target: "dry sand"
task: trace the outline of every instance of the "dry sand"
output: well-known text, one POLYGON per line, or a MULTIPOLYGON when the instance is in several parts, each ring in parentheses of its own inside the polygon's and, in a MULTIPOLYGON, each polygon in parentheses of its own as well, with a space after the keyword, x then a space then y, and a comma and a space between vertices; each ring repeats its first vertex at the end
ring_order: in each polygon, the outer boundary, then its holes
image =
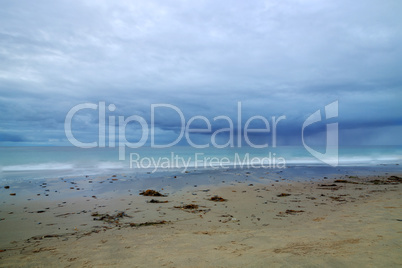
MULTIPOLYGON (((220 267, 400 267, 402 263, 401 245, 402 239, 402 225, 400 185, 401 178, 389 176, 346 178, 347 183, 330 180, 295 182, 282 181, 259 184, 237 183, 232 186, 187 188, 164 197, 153 197, 141 196, 136 193, 122 195, 112 192, 97 196, 76 197, 63 200, 31 200, 28 206, 25 201, 2 204, 0 215, 1 220, 0 267, 220 267), (208 200, 216 195, 228 200, 221 202, 208 200), (146 203, 152 199, 168 203, 146 203), (102 214, 115 215, 101 220, 102 214), (197 205, 189 209, 182 208, 188 205, 197 205)), ((67 185, 59 184, 60 189, 67 185)))

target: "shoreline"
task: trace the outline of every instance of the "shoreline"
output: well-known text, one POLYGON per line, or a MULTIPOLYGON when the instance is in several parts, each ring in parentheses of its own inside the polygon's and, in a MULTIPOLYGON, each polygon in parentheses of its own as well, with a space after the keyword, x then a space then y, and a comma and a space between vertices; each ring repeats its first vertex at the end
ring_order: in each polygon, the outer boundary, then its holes
MULTIPOLYGON (((401 173, 378 174, 369 176, 344 175, 310 179, 305 175, 293 180, 282 178, 277 174, 261 174, 253 170, 234 170, 211 173, 185 174, 181 176, 204 176, 218 177, 219 183, 194 185, 190 183, 179 189, 170 186, 154 189, 168 195, 164 197, 148 197, 139 195, 139 191, 130 189, 129 185, 134 182, 120 175, 74 179, 55 179, 36 185, 42 189, 39 197, 28 200, 17 199, 24 194, 4 198, 1 208, 0 217, 1 240, 0 266, 45 266, 47 262, 59 261, 65 266, 130 266, 134 264, 140 267, 165 265, 169 267, 204 266, 244 266, 263 267, 269 259, 276 266, 298 264, 302 260, 306 266, 322 265, 326 263, 341 264, 366 264, 375 263, 395 266, 402 264, 397 244, 401 242, 400 219, 397 213, 401 206, 400 187, 401 173), (214 202, 208 199, 216 195, 228 200, 223 202, 214 202), (57 198, 42 195, 53 192, 57 198), (221 181, 229 177, 237 178, 230 181, 221 181), (157 199, 161 203, 149 203, 157 199)), ((8 189, 2 189, 2 194, 13 191, 13 185, 8 189)))

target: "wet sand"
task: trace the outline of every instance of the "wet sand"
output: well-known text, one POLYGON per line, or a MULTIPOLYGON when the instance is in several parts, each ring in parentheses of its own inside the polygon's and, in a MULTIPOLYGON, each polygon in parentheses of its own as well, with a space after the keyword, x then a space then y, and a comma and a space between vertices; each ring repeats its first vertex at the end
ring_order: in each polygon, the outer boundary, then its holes
MULTIPOLYGON (((237 179, 227 184, 213 185, 189 185, 179 190, 167 188, 154 189, 167 196, 161 197, 141 195, 130 186, 130 180, 125 176, 91 177, 76 179, 57 179, 35 182, 35 187, 27 188, 17 184, 1 190, 3 200, 0 211, 0 267, 160 267, 245 267, 398 267, 402 265, 401 244, 402 240, 401 189, 401 174, 394 173, 371 176, 340 176, 310 180, 287 180, 258 172, 236 171, 229 176, 237 175, 237 179), (251 181, 253 173, 256 177, 251 181)), ((219 178, 220 173, 213 173, 219 178)))

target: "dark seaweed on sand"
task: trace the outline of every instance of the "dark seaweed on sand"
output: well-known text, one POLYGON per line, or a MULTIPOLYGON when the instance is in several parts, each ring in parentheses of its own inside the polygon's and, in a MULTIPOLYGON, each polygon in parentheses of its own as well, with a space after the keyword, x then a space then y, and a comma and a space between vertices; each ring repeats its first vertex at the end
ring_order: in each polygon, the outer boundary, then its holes
POLYGON ((161 221, 148 222, 140 223, 128 223, 130 227, 140 227, 144 226, 159 225, 168 223, 167 221, 163 220, 161 221))
POLYGON ((100 214, 96 212, 95 212, 90 215, 94 217, 93 220, 98 221, 102 221, 110 223, 118 223, 120 218, 127 217, 132 218, 129 216, 124 212, 119 212, 113 215, 105 214, 100 214))
POLYGON ((282 193, 276 196, 279 197, 284 197, 292 195, 287 193, 282 193))
POLYGON ((198 209, 198 205, 194 204, 188 204, 190 205, 179 206, 175 206, 174 208, 189 209, 198 209))
POLYGON ((148 201, 145 202, 150 203, 168 203, 168 201, 162 201, 154 199, 152 199, 148 201))
POLYGON ((165 197, 167 195, 164 195, 160 193, 157 191, 148 189, 148 190, 141 192, 140 195, 147 196, 165 197))
POLYGON ((210 200, 216 202, 223 202, 228 200, 226 199, 225 199, 219 196, 216 195, 212 197, 208 200, 210 200))

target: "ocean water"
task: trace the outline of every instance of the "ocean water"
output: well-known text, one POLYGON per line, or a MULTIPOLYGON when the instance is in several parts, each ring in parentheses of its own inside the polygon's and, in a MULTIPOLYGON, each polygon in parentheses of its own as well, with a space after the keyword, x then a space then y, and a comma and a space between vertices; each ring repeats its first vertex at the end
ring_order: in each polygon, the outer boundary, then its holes
MULTIPOLYGON (((273 148, 256 149, 248 147, 219 149, 215 148, 196 149, 191 147, 182 147, 181 146, 162 149, 143 147, 136 149, 126 148, 124 160, 119 160, 119 148, 99 148, 85 149, 74 147, 0 147, 0 179, 29 179, 118 173, 143 174, 166 172, 184 172, 190 170, 212 170, 222 168, 244 168, 263 167, 267 169, 282 169, 288 167, 324 167, 329 166, 315 158, 303 147, 286 146, 273 148)), ((359 147, 339 147, 339 167, 346 167, 377 167, 383 165, 393 165, 395 169, 402 165, 402 146, 363 146, 359 147)), ((324 152, 325 148, 319 148, 324 152)))

